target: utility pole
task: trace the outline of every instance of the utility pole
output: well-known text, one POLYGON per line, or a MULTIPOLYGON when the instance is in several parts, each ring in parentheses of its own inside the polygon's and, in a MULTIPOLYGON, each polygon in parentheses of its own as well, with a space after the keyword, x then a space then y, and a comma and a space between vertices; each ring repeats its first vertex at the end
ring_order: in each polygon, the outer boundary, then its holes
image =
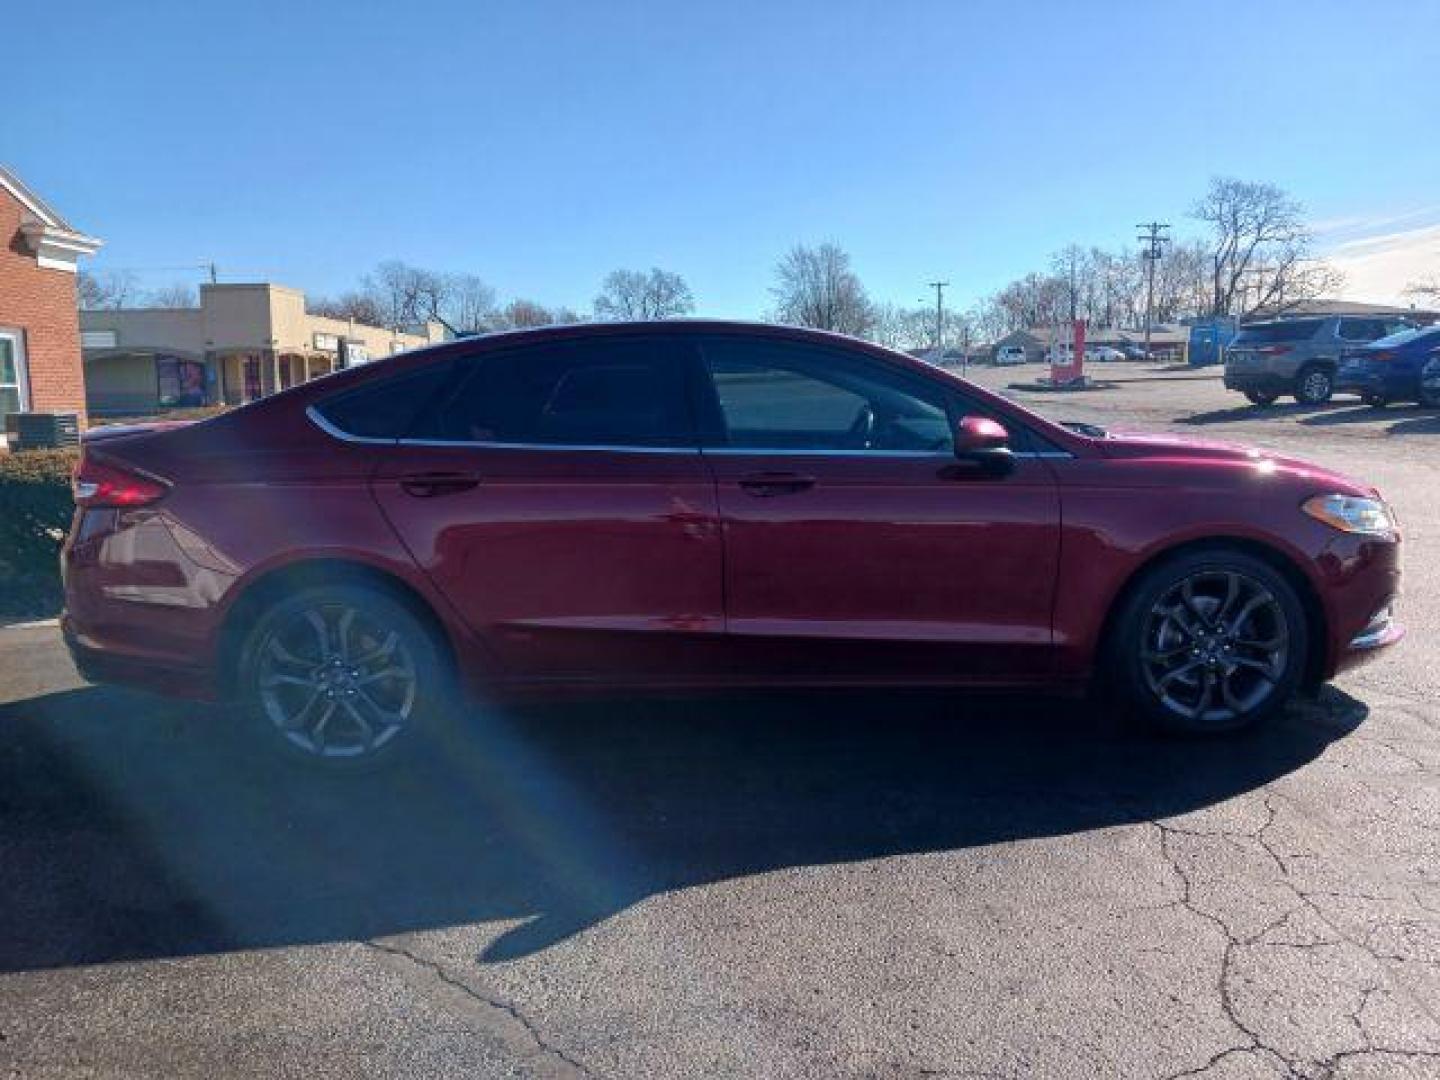
POLYGON ((210 283, 215 285, 218 281, 218 275, 216 265, 214 261, 211 261, 207 264, 209 273, 210 283))
POLYGON ((1147 361, 1151 358, 1151 330, 1153 303, 1153 290, 1156 265, 1162 254, 1163 245, 1171 239, 1164 235, 1164 231, 1169 229, 1169 224, 1153 222, 1137 225, 1141 231, 1137 239, 1146 245, 1141 257, 1146 260, 1147 282, 1144 336, 1144 350, 1147 361))
POLYGON ((943 348, 943 289, 949 285, 949 281, 936 281, 928 283, 928 286, 935 289, 936 297, 936 329, 935 336, 936 364, 943 364, 944 357, 943 348))

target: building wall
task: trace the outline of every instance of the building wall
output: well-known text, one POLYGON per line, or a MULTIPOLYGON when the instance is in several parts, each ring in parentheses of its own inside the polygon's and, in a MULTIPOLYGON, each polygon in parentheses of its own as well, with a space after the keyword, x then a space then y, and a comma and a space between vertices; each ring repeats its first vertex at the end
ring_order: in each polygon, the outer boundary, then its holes
POLYGON ((5 190, 0 188, 0 325, 24 331, 30 399, 27 406, 34 411, 75 411, 85 423, 85 392, 76 308, 76 280, 74 274, 61 270, 41 268, 19 230, 25 209, 5 190))

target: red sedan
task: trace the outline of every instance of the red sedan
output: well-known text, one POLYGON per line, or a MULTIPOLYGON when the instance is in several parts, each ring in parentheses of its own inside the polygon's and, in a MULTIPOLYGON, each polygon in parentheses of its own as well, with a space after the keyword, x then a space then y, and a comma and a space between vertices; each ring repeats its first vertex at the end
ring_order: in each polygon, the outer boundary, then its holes
POLYGON ((1307 463, 1223 444, 1061 427, 938 369, 861 341, 797 329, 701 321, 554 328, 465 339, 343 372, 201 423, 100 431, 88 439, 75 480, 77 511, 64 551, 66 640, 85 676, 209 699, 239 699, 272 743, 300 757, 340 765, 367 763, 422 743, 464 712, 451 706, 463 695, 780 686, 1107 687, 1149 720, 1180 731, 1230 731, 1272 715, 1299 688, 1316 685, 1403 636, 1391 613, 1398 586, 1398 529, 1375 489, 1307 463))

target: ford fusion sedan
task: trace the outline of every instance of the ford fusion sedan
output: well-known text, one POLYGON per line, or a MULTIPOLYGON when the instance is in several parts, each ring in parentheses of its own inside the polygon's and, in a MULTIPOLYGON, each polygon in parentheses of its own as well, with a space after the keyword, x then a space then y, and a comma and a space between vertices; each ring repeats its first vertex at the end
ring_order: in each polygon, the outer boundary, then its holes
POLYGON ((457 341, 338 373, 198 424, 101 432, 87 439, 75 479, 76 516, 63 552, 66 641, 85 676, 239 704, 260 737, 299 759, 341 767, 369 764, 433 742, 448 725, 465 723, 464 701, 540 695, 778 687, 995 687, 1106 691, 1161 727, 1188 732, 1227 732, 1272 716, 1295 691, 1318 684, 1402 637, 1392 612, 1399 582, 1398 528, 1376 489, 1318 466, 1225 444, 1060 426, 916 359, 849 338, 789 328, 689 321, 552 328, 457 341))

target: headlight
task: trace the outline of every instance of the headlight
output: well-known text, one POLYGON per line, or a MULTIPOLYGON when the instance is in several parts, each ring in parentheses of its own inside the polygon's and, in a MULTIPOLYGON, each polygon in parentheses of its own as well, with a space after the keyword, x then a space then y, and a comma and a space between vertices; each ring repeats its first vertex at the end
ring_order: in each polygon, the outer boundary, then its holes
POLYGON ((1339 494, 1324 494, 1311 497, 1301 505, 1306 514, 1342 532, 1389 537, 1393 535, 1396 529, 1395 519, 1386 504, 1378 499, 1348 496, 1339 494))

